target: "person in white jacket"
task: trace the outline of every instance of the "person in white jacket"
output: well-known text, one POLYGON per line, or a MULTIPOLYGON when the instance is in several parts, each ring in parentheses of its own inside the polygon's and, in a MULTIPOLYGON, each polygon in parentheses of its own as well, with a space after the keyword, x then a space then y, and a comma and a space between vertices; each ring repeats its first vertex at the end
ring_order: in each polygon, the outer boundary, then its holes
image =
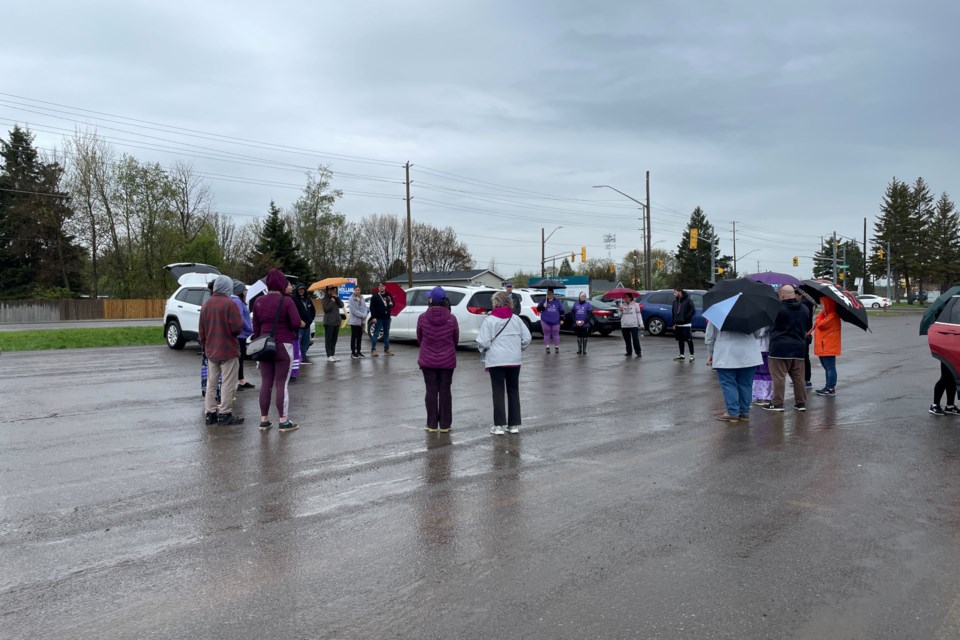
POLYGON ((348 303, 348 321, 351 331, 351 354, 352 359, 364 358, 362 351, 363 326, 369 311, 368 306, 362 295, 362 290, 358 284, 354 289, 348 303))
POLYGON ((492 302, 494 309, 481 326, 477 339, 477 343, 485 366, 490 375, 492 391, 494 425, 491 429, 492 434, 501 436, 505 433, 518 434, 521 423, 521 410, 519 394, 519 376, 522 359, 522 352, 531 344, 532 336, 519 316, 513 315, 511 296, 503 291, 494 294, 492 302), (507 399, 506 408, 504 402, 505 393, 507 399))
POLYGON ((626 348, 625 357, 632 357, 635 351, 636 357, 641 357, 641 348, 639 335, 640 329, 643 325, 643 321, 640 307, 630 292, 624 293, 622 302, 620 306, 621 324, 621 329, 626 348))

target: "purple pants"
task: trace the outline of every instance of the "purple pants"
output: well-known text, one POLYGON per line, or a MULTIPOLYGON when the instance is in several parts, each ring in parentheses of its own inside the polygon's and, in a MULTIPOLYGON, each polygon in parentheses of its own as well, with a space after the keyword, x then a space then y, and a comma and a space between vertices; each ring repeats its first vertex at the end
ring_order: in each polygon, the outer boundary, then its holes
POLYGON ((287 417, 288 405, 288 383, 290 378, 291 364, 293 357, 293 345, 289 343, 277 343, 276 358, 272 361, 262 361, 258 364, 261 376, 261 386, 259 392, 259 401, 261 416, 269 415, 271 392, 275 389, 275 401, 280 417, 287 417))
POLYGON ((554 345, 558 347, 559 345, 559 336, 560 324, 552 325, 541 322, 541 329, 542 327, 544 345, 549 347, 551 339, 552 338, 554 345))

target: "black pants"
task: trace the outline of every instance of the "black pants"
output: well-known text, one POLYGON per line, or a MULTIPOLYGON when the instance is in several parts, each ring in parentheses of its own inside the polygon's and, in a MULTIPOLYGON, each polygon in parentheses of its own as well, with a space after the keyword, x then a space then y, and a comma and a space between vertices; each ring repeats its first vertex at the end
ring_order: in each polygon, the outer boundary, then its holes
POLYGON ((246 339, 242 339, 238 338, 238 343, 240 350, 239 362, 238 375, 238 380, 245 380, 243 365, 244 360, 247 356, 246 355, 246 350, 247 344, 246 339))
POLYGON ((623 328, 621 329, 626 348, 627 355, 631 355, 635 352, 638 356, 641 355, 641 350, 638 327, 633 327, 631 328, 623 328))
POLYGON ((956 382, 951 372, 945 364, 941 362, 941 374, 940 378, 935 385, 934 392, 934 404, 940 405, 940 401, 945 391, 947 398, 947 406, 954 406, 956 395, 956 382))
POLYGON ((337 341, 339 333, 339 325, 326 325, 325 323, 324 328, 325 351, 328 358, 335 355, 337 341))
POLYGON ((427 418, 426 427, 433 429, 450 429, 452 422, 452 399, 451 388, 454 369, 447 369, 423 368, 422 372, 426 388, 425 399, 427 418))
POLYGON ((521 426, 521 410, 519 392, 519 381, 520 367, 491 367, 489 371, 491 381, 493 405, 493 412, 494 426, 521 426), (504 406, 504 395, 506 391, 507 407, 504 406))
POLYGON ((686 344, 689 348, 690 355, 694 355, 694 344, 692 340, 692 332, 690 326, 675 326, 674 329, 675 336, 679 346, 679 351, 680 355, 684 355, 684 345, 686 344))
POLYGON ((359 356, 362 350, 363 325, 351 325, 351 354, 359 356))
POLYGON ((804 379, 805 383, 809 383, 811 380, 811 363, 809 351, 809 348, 813 338, 808 337, 806 343, 806 347, 804 355, 804 379))

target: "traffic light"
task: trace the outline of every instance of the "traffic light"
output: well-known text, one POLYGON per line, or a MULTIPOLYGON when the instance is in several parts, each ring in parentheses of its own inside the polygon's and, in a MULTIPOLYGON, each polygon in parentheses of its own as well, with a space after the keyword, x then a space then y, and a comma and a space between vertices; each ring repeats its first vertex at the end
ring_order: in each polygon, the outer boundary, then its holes
POLYGON ((658 259, 657 262, 657 268, 659 269, 663 269, 664 264, 662 259, 658 259))
POLYGON ((610 262, 609 265, 609 271, 611 274, 615 273, 615 264, 612 262, 610 262))
POLYGON ((576 254, 572 252, 571 254, 570 261, 572 263, 576 262, 575 261, 575 256, 576 254))
POLYGON ((689 249, 697 249, 698 239, 698 228, 690 228, 690 240, 689 249))
POLYGON ((885 253, 884 249, 881 247, 880 246, 877 250, 879 258, 882 259, 884 259, 885 253))
POLYGON ((724 268, 720 267, 717 267, 717 273, 718 275, 722 275, 724 272, 724 268))
POLYGON ((586 263, 587 259, 587 250, 586 246, 582 246, 581 249, 581 255, 582 263, 586 263))
POLYGON ((799 265, 799 261, 798 256, 794 256, 792 260, 793 265, 794 267, 798 267, 799 265))

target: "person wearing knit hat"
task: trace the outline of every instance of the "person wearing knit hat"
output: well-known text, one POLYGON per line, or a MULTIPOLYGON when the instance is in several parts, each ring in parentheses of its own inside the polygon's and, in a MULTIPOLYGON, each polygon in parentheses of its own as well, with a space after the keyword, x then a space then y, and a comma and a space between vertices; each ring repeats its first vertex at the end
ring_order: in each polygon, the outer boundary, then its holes
POLYGON ((418 364, 421 369, 426 388, 425 399, 427 417, 425 429, 429 432, 450 432, 452 423, 452 397, 451 390, 453 373, 456 366, 456 347, 459 341, 459 328, 457 320, 450 311, 446 294, 442 287, 436 286, 427 294, 429 308, 418 317, 416 331, 419 348, 418 364))
POLYGON ((237 385, 240 350, 237 337, 243 328, 242 315, 231 297, 233 290, 233 281, 229 276, 221 275, 214 280, 212 295, 202 306, 200 311, 198 336, 201 349, 208 361, 207 392, 204 397, 204 404, 206 424, 234 425, 242 423, 244 418, 232 415, 232 406, 237 385), (222 391, 220 404, 216 404, 216 386, 222 375, 222 391))

